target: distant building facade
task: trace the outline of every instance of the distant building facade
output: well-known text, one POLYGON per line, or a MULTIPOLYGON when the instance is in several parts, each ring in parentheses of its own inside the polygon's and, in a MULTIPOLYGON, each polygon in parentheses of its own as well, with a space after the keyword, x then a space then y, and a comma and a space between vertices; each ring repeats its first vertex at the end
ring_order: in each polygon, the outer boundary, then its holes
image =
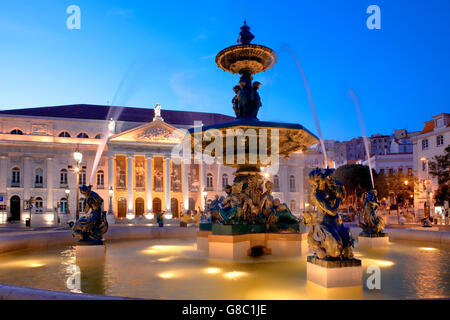
MULTIPOLYGON (((112 212, 116 219, 131 219, 162 211, 171 212, 175 219, 183 212, 204 207, 205 201, 212 200, 216 194, 223 195, 223 187, 233 183, 235 169, 216 164, 209 165, 204 162, 198 164, 175 161, 171 156, 171 150, 181 141, 173 137, 176 130, 192 128, 194 121, 200 121, 205 125, 229 121, 235 118, 220 114, 165 110, 155 113, 153 109, 88 105, 69 105, 63 106, 9 110, 0 112, 0 223, 7 219, 24 221, 31 213, 33 224, 54 224, 58 218, 65 220, 74 218, 77 206, 81 213, 85 207, 85 201, 82 196, 76 204, 76 174, 73 170, 75 163, 73 153, 77 148, 83 155, 79 180, 81 184, 90 183, 95 191, 104 199, 104 209, 112 212), (109 139, 93 173, 97 151, 102 143, 105 132, 112 123, 114 135, 109 139), (29 208, 27 202, 32 196, 35 201, 33 207, 29 208), (109 118, 113 113, 117 121, 110 123, 109 118)), ((298 213, 305 208, 309 195, 305 189, 306 175, 311 168, 323 164, 323 154, 313 152, 306 154, 294 153, 288 161, 281 160, 278 172, 269 177, 275 184, 274 196, 289 206, 294 213, 298 213)))
POLYGON ((426 201, 433 207, 434 203, 434 193, 438 187, 438 183, 436 178, 427 173, 428 168, 427 163, 434 160, 433 158, 437 155, 443 155, 445 149, 450 143, 450 113, 443 113, 432 117, 432 120, 426 121, 423 130, 418 134, 412 138, 413 146, 413 167, 419 179, 424 182, 415 195, 415 206, 420 209, 423 209, 426 201))

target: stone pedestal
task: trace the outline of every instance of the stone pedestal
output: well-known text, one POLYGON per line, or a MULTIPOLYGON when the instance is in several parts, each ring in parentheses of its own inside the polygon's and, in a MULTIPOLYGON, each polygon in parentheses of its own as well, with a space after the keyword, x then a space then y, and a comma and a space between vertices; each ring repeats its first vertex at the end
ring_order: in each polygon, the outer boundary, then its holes
POLYGON ((209 254, 210 258, 224 259, 231 260, 241 259, 247 257, 250 249, 250 238, 248 234, 238 235, 217 235, 211 234, 208 236, 209 250, 209 254))
POLYGON ((77 245, 76 248, 76 258, 102 258, 104 257, 106 253, 106 249, 105 245, 77 245))
POLYGON ((362 287, 362 271, 361 260, 356 259, 345 261, 327 261, 318 259, 312 256, 307 256, 307 280, 312 282, 322 287, 327 288, 352 287, 362 287))
POLYGON ((210 250, 209 249, 209 246, 208 237, 211 233, 211 231, 198 231, 197 234, 197 250, 206 251, 210 250))
POLYGON ((385 247, 389 245, 389 238, 388 234, 384 233, 383 234, 371 235, 360 234, 358 238, 359 248, 362 249, 367 249, 380 248, 385 247))
POLYGON ((266 238, 266 246, 271 249, 271 255, 279 257, 292 257, 301 256, 307 254, 309 250, 307 242, 307 233, 293 234, 285 234, 269 233, 265 234, 266 238))

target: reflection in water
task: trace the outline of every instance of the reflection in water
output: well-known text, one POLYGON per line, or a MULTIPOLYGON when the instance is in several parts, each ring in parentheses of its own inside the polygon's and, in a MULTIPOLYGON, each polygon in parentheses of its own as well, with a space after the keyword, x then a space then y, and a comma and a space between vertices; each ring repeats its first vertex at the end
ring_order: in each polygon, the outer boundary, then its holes
POLYGON ((80 281, 81 292, 85 293, 96 294, 104 295, 106 293, 105 278, 105 258, 104 257, 100 258, 76 258, 76 264, 79 268, 80 272, 80 281))
POLYGON ((168 299, 377 299, 434 298, 450 297, 450 272, 448 268, 450 261, 450 246, 434 246, 436 250, 425 250, 423 244, 396 242, 383 250, 360 250, 355 253, 363 262, 363 288, 325 289, 306 281, 306 258, 277 259, 267 256, 244 259, 240 262, 222 261, 209 259, 206 254, 195 249, 195 241, 171 240, 167 239, 121 242, 107 242, 106 258, 102 259, 89 259, 85 261, 76 259, 74 247, 65 247, 46 249, 38 251, 24 251, 0 255, 0 282, 23 286, 47 289, 119 296, 168 299), (369 290, 365 285, 369 276, 366 269, 373 264, 379 266, 381 275, 381 290, 369 290))

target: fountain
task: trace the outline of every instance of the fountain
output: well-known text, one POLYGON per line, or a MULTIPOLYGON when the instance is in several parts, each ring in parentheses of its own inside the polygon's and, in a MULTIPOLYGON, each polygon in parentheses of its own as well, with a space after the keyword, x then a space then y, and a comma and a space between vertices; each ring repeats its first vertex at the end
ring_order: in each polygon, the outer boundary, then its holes
POLYGON ((277 56, 273 50, 267 47, 251 43, 254 37, 245 21, 238 38, 238 45, 233 45, 219 52, 216 58, 217 66, 227 72, 240 75, 240 81, 233 89, 235 95, 232 102, 236 120, 229 122, 207 126, 195 127, 189 130, 192 149, 194 153, 213 157, 218 163, 236 168, 233 185, 226 188, 227 196, 217 201, 207 209, 213 218, 210 232, 204 225, 200 228, 198 244, 200 248, 208 248, 209 256, 215 258, 238 259, 251 255, 255 247, 263 248, 261 252, 275 256, 299 256, 307 250, 305 228, 301 221, 291 213, 287 205, 272 196, 272 185, 268 180, 264 185, 264 178, 261 174, 261 167, 277 168, 280 156, 288 159, 290 154, 299 151, 307 152, 309 146, 318 143, 318 138, 299 124, 292 124, 261 121, 256 117, 262 104, 258 91, 262 84, 253 80, 253 75, 263 72, 273 67, 277 60, 277 56), (223 153, 222 146, 226 146, 226 157, 223 153), (210 143, 212 135, 216 138, 210 143))

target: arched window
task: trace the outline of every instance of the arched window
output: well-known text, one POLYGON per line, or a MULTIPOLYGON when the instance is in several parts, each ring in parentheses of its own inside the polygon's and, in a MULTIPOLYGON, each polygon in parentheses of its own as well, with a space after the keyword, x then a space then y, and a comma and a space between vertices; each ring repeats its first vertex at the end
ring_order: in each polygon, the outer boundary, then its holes
POLYGON ((66 198, 61 198, 59 204, 60 202, 59 211, 61 214, 65 214, 68 213, 68 202, 66 198))
POLYGON ((102 134, 97 134, 95 137, 95 139, 102 139, 102 134))
POLYGON ((277 175, 276 175, 272 178, 274 179, 273 184, 274 182, 274 192, 279 192, 280 190, 279 176, 277 175))
POLYGON ((228 176, 227 174, 223 174, 222 177, 222 187, 225 188, 228 184, 228 176))
POLYGON ((296 190, 295 181, 295 177, 296 176, 292 175, 290 177, 290 192, 295 192, 296 190))
POLYGON ((104 172, 103 170, 99 170, 97 173, 97 185, 98 189, 99 187, 103 188, 104 186, 104 172))
POLYGON ((207 180, 206 183, 206 187, 209 189, 213 189, 213 175, 210 173, 208 173, 206 179, 207 180))
POLYGON ((77 137, 78 138, 89 138, 88 134, 87 134, 83 132, 82 132, 78 134, 77 137))
POLYGON ((43 199, 41 197, 37 197, 35 200, 35 213, 42 213, 43 203, 43 199))
POLYGON ((290 210, 293 214, 294 212, 295 214, 296 206, 295 200, 291 200, 290 203, 290 210))
POLYGON ((71 137, 71 135, 66 131, 62 131, 64 132, 59 133, 58 137, 71 137))
POLYGON ((35 172, 35 186, 36 188, 40 188, 43 187, 43 169, 41 168, 37 168, 35 172))
POLYGON ((68 173, 67 169, 62 169, 60 172, 60 187, 66 187, 68 184, 68 173))
POLYGON ((11 131, 10 134, 19 135, 23 135, 23 132, 19 129, 15 129, 11 131))
POLYGON ((14 167, 12 170, 12 178, 11 183, 12 187, 19 187, 20 185, 20 169, 18 167, 14 167))

